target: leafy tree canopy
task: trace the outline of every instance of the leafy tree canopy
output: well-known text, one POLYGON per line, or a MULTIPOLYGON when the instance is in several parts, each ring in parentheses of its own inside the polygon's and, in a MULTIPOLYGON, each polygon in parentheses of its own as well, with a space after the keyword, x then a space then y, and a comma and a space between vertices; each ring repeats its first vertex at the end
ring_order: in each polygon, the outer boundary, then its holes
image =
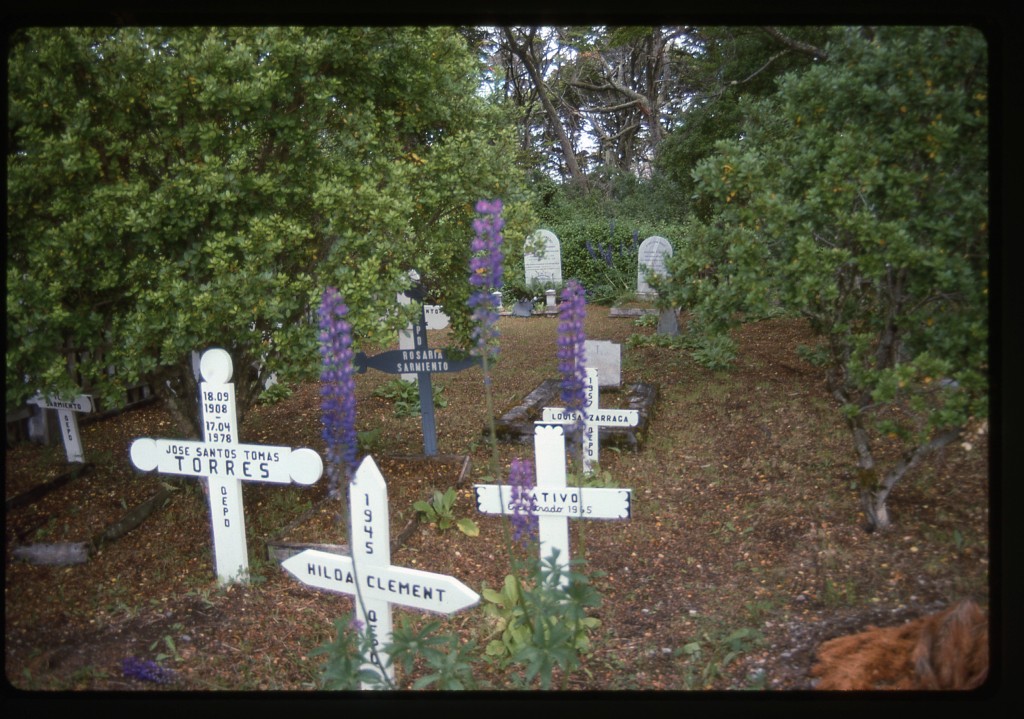
POLYGON ((240 414, 262 388, 262 380, 273 371, 285 380, 311 376, 318 359, 315 308, 325 285, 337 286, 350 306, 358 343, 389 338, 406 320, 396 314, 395 293, 409 287, 408 269, 418 270, 433 299, 444 302, 457 329, 465 328, 464 306, 473 206, 479 197, 505 199, 509 236, 530 231, 513 157, 513 136, 476 92, 478 68, 462 37, 450 28, 30 28, 10 38, 8 101, 7 406, 11 408, 38 390, 71 394, 80 390, 67 372, 65 354, 82 352, 78 369, 93 393, 117 406, 126 385, 145 378, 178 409, 181 424, 196 428, 191 353, 212 346, 226 347, 234 356, 240 414))
POLYGON ((693 226, 692 240, 673 256, 669 301, 694 310, 695 322, 721 352, 729 351, 724 331, 739 319, 784 309, 807 317, 822 341, 806 355, 826 369, 829 387, 849 422, 869 525, 884 528, 889 522, 884 499, 904 472, 937 447, 954 440, 969 418, 987 416, 988 115, 987 56, 985 38, 973 28, 886 28, 870 31, 844 29, 828 47, 828 60, 783 77, 776 95, 740 103, 744 119, 740 138, 719 143, 715 154, 698 165, 692 176, 711 213, 693 226), (875 463, 884 454, 890 462, 883 473, 875 463))

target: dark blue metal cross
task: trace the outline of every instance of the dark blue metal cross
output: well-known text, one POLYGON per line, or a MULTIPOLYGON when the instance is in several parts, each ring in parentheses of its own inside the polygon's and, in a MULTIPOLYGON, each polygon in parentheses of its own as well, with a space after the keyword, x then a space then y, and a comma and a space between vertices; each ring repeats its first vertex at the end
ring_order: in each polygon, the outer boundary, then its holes
POLYGON ((421 302, 419 319, 413 328, 414 347, 410 350, 406 349, 386 351, 369 358, 363 353, 357 353, 352 362, 359 373, 365 372, 368 367, 390 374, 401 374, 414 373, 417 377, 421 414, 421 423, 424 440, 424 454, 431 457, 437 454, 436 426, 431 378, 432 373, 456 372, 480 364, 480 358, 464 358, 456 359, 449 357, 447 351, 428 347, 425 315, 422 290, 418 288, 406 292, 408 296, 421 302))

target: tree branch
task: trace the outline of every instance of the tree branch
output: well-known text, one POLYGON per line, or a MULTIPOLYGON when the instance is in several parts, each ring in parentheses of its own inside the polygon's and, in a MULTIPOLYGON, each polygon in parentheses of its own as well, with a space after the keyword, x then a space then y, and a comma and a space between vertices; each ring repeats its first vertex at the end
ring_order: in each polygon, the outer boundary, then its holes
POLYGON ((762 30, 790 49, 820 60, 828 60, 828 55, 826 51, 811 44, 798 40, 787 35, 774 26, 763 26, 762 30))

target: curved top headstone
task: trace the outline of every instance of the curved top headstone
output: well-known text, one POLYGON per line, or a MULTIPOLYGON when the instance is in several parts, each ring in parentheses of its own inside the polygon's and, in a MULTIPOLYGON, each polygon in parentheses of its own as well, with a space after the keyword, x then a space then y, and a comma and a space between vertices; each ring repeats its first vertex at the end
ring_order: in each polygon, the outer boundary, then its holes
POLYGON ((233 373, 233 363, 230 355, 226 350, 218 348, 212 348, 203 353, 200 363, 200 373, 205 381, 212 384, 225 384, 229 382, 233 373))
POLYGON ((672 245, 666 238, 659 236, 650 236, 640 244, 638 251, 638 262, 637 295, 653 297, 657 294, 646 279, 652 275, 666 276, 666 257, 672 256, 672 245))
POLYGON ((540 240, 544 241, 542 254, 536 254, 528 252, 524 254, 525 282, 527 286, 536 283, 561 285, 562 280, 560 241, 554 233, 545 229, 540 229, 533 233, 527 240, 528 244, 535 244, 540 240))

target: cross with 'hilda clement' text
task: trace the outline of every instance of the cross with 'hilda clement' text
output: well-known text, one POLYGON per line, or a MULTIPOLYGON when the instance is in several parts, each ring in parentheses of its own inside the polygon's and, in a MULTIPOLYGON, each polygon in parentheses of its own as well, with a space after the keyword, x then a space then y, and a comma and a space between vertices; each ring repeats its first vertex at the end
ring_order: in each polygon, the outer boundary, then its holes
MULTIPOLYGON (((392 565, 390 555, 390 525, 386 483, 372 457, 367 455, 357 469, 349 487, 350 533, 351 557, 308 548, 282 561, 282 567, 304 584, 322 589, 354 595, 357 618, 372 641, 371 655, 363 667, 394 683, 394 667, 389 664, 386 648, 393 636, 392 609, 393 604, 444 614, 450 614, 477 604, 480 596, 454 577, 392 565)), ((364 682, 362 688, 372 688, 364 682)))

